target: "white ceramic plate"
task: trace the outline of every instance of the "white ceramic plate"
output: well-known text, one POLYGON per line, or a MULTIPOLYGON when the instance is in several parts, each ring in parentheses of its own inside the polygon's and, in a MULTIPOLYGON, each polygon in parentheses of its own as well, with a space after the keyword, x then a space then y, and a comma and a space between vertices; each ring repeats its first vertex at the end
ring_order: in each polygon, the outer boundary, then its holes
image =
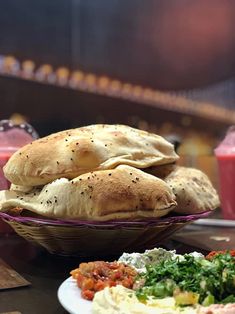
POLYGON ((60 286, 57 293, 59 301, 66 311, 67 311, 71 314, 92 314, 91 307, 92 302, 86 300, 81 297, 81 292, 77 285, 75 280, 70 277, 64 281, 60 286))

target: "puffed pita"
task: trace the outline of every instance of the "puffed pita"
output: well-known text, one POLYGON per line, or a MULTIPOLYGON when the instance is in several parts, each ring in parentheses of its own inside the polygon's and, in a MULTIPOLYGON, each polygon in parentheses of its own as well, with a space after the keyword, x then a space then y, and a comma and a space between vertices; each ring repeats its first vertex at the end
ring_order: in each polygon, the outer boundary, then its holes
POLYGON ((4 173, 7 179, 13 184, 23 186, 37 186, 46 184, 60 178, 65 178, 72 179, 84 173, 99 170, 112 169, 121 164, 129 165, 138 168, 145 168, 157 165, 172 163, 178 159, 178 155, 175 153, 173 145, 160 136, 123 125, 105 125, 97 124, 84 127, 59 132, 37 140, 19 149, 9 160, 4 168, 4 173))
POLYGON ((26 193, 12 190, 0 192, 0 211, 7 211, 15 207, 19 207, 34 213, 51 218, 89 220, 101 221, 125 219, 126 220, 136 220, 146 218, 155 218, 164 216, 170 212, 177 204, 175 200, 175 196, 170 187, 162 180, 135 168, 125 165, 120 165, 114 169, 108 170, 101 170, 83 174, 71 180, 64 178, 58 179, 42 187, 34 188, 26 193))
POLYGON ((166 164, 162 165, 154 166, 144 169, 144 171, 155 176, 160 178, 163 179, 165 178, 171 173, 178 167, 176 163, 169 163, 171 164, 166 164))
POLYGON ((220 203, 217 191, 215 189, 209 179, 207 175, 201 171, 197 169, 177 166, 169 175, 165 177, 164 181, 171 187, 176 197, 177 205, 173 211, 177 213, 184 214, 191 214, 203 212, 209 210, 213 210, 218 207, 220 203))

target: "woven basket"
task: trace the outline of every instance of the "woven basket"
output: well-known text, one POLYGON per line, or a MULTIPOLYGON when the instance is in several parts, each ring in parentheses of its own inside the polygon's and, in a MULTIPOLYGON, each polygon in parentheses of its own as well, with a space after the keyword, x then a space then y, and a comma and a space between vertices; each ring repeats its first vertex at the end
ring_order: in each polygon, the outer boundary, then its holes
POLYGON ((141 251, 152 248, 160 244, 176 231, 196 219, 201 218, 209 213, 205 213, 196 215, 172 217, 163 219, 159 219, 139 222, 126 222, 122 221, 118 222, 101 223, 93 222, 76 222, 44 219, 39 219, 27 217, 14 217, 0 212, 0 217, 6 222, 21 236, 30 242, 41 246, 51 253, 65 255, 93 256, 108 255, 114 255, 126 252, 141 251))

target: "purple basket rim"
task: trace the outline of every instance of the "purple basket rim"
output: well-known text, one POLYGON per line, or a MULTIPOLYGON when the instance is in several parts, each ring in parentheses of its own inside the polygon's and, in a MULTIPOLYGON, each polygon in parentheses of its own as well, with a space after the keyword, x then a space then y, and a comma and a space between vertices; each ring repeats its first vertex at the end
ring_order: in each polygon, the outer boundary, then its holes
POLYGON ((32 217, 12 216, 6 213, 0 212, 0 217, 6 220, 13 221, 20 223, 32 223, 40 225, 46 225, 69 226, 82 226, 105 227, 126 226, 130 227, 140 226, 163 225, 177 223, 184 223, 189 222, 207 217, 212 211, 208 210, 203 212, 195 214, 183 215, 165 217, 157 218, 151 218, 139 221, 125 221, 121 220, 117 221, 109 220, 111 221, 95 221, 73 220, 51 219, 36 218, 32 217))

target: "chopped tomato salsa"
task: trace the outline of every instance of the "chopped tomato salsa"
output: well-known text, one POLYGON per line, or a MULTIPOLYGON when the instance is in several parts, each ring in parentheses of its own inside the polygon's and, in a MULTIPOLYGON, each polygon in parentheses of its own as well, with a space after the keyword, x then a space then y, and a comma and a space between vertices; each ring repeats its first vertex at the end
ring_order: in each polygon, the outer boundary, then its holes
POLYGON ((124 286, 127 288, 133 288, 134 280, 137 274, 137 273, 133 268, 122 263, 115 262, 95 261, 96 262, 81 263, 77 269, 71 271, 70 275, 71 274, 74 279, 76 279, 78 286, 81 290, 82 297, 88 300, 92 300, 94 296, 95 292, 102 290, 106 287, 110 287, 115 286, 119 284, 124 286))
POLYGON ((213 258, 215 255, 222 254, 230 253, 231 256, 235 257, 235 249, 231 250, 227 250, 215 251, 211 251, 206 257, 206 259, 210 259, 209 260, 213 258))

